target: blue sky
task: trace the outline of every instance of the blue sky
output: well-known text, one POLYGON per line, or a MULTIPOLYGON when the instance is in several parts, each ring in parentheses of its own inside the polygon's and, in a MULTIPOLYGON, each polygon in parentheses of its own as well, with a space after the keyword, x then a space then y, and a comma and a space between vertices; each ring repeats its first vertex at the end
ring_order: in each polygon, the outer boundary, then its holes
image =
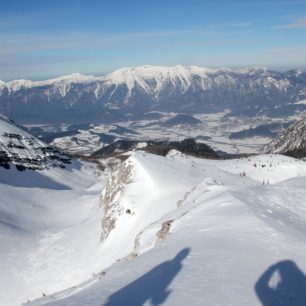
POLYGON ((283 70, 294 68, 306 69, 306 0, 182 0, 26 0, 1 0, 0 21, 0 79, 7 80, 18 78, 39 79, 77 72, 100 75, 122 67, 148 64, 157 65, 197 65, 209 67, 217 67, 266 66, 272 69, 283 70))

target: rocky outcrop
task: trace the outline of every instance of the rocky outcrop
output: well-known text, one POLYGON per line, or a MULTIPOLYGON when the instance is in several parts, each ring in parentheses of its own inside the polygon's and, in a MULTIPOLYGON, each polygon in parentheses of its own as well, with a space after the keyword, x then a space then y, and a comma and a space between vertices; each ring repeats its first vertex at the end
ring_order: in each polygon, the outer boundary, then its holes
POLYGON ((26 169, 41 170, 48 168, 59 167, 65 168, 65 164, 70 163, 70 158, 59 151, 55 148, 48 145, 39 139, 26 132, 22 127, 18 126, 12 121, 0 116, 0 166, 9 169, 11 164, 16 165, 16 168, 21 171, 26 169))
POLYGON ((119 166, 119 168, 112 173, 102 194, 100 202, 103 210, 102 227, 102 232, 101 239, 104 240, 108 237, 111 231, 115 228, 117 219, 124 213, 132 213, 123 208, 120 204, 120 201, 125 189, 126 185, 132 182, 134 177, 133 172, 133 166, 130 160, 127 160, 119 166))

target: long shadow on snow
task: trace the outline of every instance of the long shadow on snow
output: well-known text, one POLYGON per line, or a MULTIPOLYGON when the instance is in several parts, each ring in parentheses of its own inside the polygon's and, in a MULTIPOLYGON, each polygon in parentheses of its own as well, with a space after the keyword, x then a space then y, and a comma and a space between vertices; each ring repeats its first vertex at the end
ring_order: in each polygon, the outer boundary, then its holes
POLYGON ((55 181, 48 177, 36 171, 31 170, 27 170, 22 172, 15 170, 15 172, 11 169, 7 170, 2 170, 0 177, 0 183, 16 187, 29 188, 40 188, 58 190, 72 190, 69 186, 63 184, 55 181))
POLYGON ((157 266, 133 282, 114 293, 110 296, 107 303, 102 306, 142 306, 146 301, 150 300, 152 305, 156 306, 164 303, 172 291, 168 287, 177 274, 179 273, 183 266, 182 262, 188 255, 190 251, 190 248, 185 248, 178 253, 172 260, 163 263, 157 266))
POLYGON ((273 265, 266 270, 259 279, 255 285, 255 290, 263 306, 306 306, 306 277, 293 261, 289 260, 284 260, 273 265))

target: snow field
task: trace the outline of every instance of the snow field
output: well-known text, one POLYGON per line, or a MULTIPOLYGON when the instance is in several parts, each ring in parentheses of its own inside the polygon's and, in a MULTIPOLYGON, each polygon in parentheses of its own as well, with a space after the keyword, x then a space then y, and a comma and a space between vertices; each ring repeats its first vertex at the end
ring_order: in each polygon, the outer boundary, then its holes
MULTIPOLYGON (((132 166, 132 179, 119 193, 114 205, 123 209, 113 211, 116 221, 116 225, 102 246, 106 254, 121 255, 121 259, 107 268, 103 269, 101 274, 75 288, 45 297, 31 304, 55 306, 66 305, 101 305, 112 306, 158 305, 162 303, 166 305, 259 305, 269 302, 268 296, 257 295, 255 288, 259 284, 274 293, 276 299, 290 298, 292 292, 283 291, 281 295, 277 289, 277 283, 286 283, 288 275, 282 271, 283 260, 287 259, 293 261, 301 271, 306 271, 305 250, 305 209, 304 205, 306 177, 303 173, 305 166, 303 162, 281 156, 271 155, 252 157, 246 160, 208 161, 171 153, 168 158, 137 152, 128 161, 132 166), (272 171, 259 171, 251 178, 254 162, 261 164, 272 163, 272 171), (269 283, 263 283, 262 274, 274 264, 280 269, 274 271, 269 283), (261 183, 264 176, 275 185, 261 183), (133 214, 125 213, 125 209, 131 207, 133 214), (240 169, 250 175, 240 176, 240 169), (282 277, 272 286, 278 274, 282 277), (241 168, 237 171, 236 166, 238 162, 241 168), (288 171, 286 163, 290 166, 288 171)), ((299 290, 293 298, 303 298, 299 290)))

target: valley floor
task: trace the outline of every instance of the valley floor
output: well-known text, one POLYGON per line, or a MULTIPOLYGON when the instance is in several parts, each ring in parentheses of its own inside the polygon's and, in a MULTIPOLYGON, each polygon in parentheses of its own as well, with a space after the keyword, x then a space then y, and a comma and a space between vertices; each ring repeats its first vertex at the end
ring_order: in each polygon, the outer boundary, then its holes
MULTIPOLYGON (((174 113, 159 113, 162 118, 149 120, 144 119, 140 120, 114 123, 112 124, 85 124, 77 129, 73 130, 73 126, 62 126, 62 130, 58 134, 54 133, 52 144, 64 151, 73 154, 90 154, 104 146, 120 139, 127 139, 143 141, 152 140, 163 140, 180 141, 188 138, 192 138, 199 142, 205 143, 215 150, 220 150, 231 154, 254 153, 260 152, 262 146, 272 141, 273 133, 282 131, 281 125, 285 127, 288 123, 303 117, 303 113, 294 116, 283 118, 255 117, 257 118, 241 117, 229 117, 227 112, 221 112, 210 114, 198 114, 193 116, 202 123, 196 124, 183 123, 169 126, 165 123, 178 114, 174 113), (278 131, 274 126, 274 125, 278 126, 278 131), (235 133, 237 137, 232 137, 235 133)), ((40 126, 41 130, 54 131, 54 127, 48 126, 40 126)))

